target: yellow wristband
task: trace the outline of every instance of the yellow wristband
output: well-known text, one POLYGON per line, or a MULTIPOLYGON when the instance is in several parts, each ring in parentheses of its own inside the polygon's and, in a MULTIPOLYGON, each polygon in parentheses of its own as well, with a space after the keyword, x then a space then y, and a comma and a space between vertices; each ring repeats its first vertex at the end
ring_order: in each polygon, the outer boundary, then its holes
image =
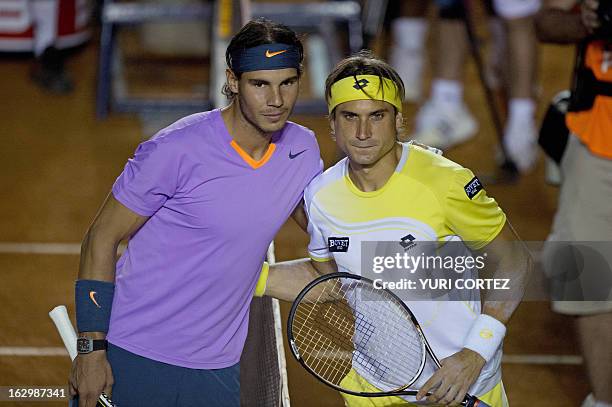
POLYGON ((268 276, 269 272, 269 264, 265 261, 262 266, 261 272, 257 283, 255 289, 254 296, 257 297, 262 297, 264 294, 266 289, 268 276))

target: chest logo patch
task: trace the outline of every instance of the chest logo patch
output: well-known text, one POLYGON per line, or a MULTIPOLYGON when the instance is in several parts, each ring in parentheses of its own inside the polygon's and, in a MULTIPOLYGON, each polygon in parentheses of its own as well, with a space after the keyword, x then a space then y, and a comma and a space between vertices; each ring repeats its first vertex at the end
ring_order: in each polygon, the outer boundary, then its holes
POLYGON ((345 253, 348 251, 349 247, 349 237, 329 237, 328 240, 328 248, 329 252, 336 252, 345 253))
POLYGON ((306 151, 307 151, 306 149, 301 151, 300 151, 294 154, 292 154, 291 150, 289 153, 289 157, 290 159, 294 159, 306 151))
POLYGON ((416 246, 416 243, 413 242, 417 239, 411 234, 409 234, 401 238, 399 243, 404 249, 406 251, 416 246))
POLYGON ((482 184, 481 183, 477 177, 474 177, 469 183, 465 185, 464 189, 466 193, 470 200, 478 194, 483 188, 482 184))

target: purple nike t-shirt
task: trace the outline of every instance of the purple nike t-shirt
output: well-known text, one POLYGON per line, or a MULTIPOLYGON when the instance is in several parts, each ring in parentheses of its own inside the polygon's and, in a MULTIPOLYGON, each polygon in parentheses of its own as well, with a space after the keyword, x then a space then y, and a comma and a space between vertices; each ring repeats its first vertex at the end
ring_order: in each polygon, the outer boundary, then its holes
POLYGON ((247 333, 250 302, 269 243, 301 200, 305 186, 321 171, 320 152, 313 132, 290 121, 276 134, 266 155, 258 162, 249 159, 233 141, 224 124, 219 109, 189 116, 175 123, 140 145, 113 186, 113 197, 135 212, 151 218, 132 236, 116 267, 116 286, 108 338, 110 342, 131 352, 155 360, 187 368, 212 369, 228 367, 239 361, 247 333))

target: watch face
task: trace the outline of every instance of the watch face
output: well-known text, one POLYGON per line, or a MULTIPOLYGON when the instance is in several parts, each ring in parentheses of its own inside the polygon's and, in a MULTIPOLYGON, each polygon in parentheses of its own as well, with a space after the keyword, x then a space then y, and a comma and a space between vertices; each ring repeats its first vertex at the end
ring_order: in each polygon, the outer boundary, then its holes
POLYGON ((80 353, 90 353, 93 349, 93 342, 91 339, 87 338, 78 338, 77 341, 77 352, 80 353))

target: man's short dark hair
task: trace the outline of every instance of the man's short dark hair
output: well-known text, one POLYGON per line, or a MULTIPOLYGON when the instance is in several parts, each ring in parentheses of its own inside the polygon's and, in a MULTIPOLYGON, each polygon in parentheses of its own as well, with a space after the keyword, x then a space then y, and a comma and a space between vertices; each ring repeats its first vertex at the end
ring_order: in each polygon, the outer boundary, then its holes
MULTIPOLYGON (((403 82, 399 75, 394 68, 384 61, 378 58, 369 50, 363 50, 339 62, 327 78, 325 85, 325 93, 326 101, 329 102, 331 95, 331 89, 332 85, 342 79, 349 77, 353 77, 357 75, 377 75, 380 79, 380 83, 383 82, 382 78, 386 78, 392 81, 396 84, 400 100, 404 101, 405 91, 403 82)), ((333 117, 334 112, 330 113, 333 117)))
MULTIPOLYGON (((303 70, 302 63, 304 55, 303 45, 297 34, 287 26, 264 18, 259 18, 250 21, 241 28, 239 32, 235 34, 227 48, 225 55, 227 66, 234 71, 237 78, 240 79, 241 73, 237 73, 233 70, 231 54, 236 51, 250 48, 265 44, 280 43, 294 46, 298 49, 300 65, 298 69, 298 76, 301 76, 303 70)), ((234 94, 226 83, 223 88, 222 92, 229 98, 233 98, 234 94)))

